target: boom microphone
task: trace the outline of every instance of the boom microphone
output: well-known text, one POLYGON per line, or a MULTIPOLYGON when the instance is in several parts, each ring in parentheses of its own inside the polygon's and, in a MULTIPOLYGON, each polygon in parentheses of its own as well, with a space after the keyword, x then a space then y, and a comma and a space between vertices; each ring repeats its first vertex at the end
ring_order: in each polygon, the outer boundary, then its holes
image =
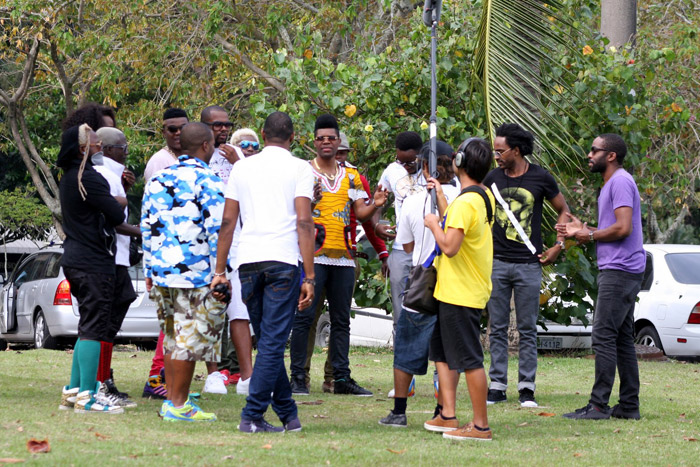
POLYGON ((433 19, 433 12, 435 12, 435 21, 439 23, 441 11, 442 0, 425 0, 424 7, 423 16, 423 20, 424 24, 428 27, 432 27, 433 19))

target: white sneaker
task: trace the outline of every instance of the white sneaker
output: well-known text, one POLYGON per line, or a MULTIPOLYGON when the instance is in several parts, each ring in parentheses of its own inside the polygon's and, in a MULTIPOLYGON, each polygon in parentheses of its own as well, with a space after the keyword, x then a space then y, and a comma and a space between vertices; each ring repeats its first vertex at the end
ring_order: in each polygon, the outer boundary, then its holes
POLYGON ((251 378, 247 378, 249 379, 240 379, 237 384, 236 387, 236 393, 240 395, 249 395, 249 387, 251 378))
POLYGON ((81 392, 77 395, 74 407, 74 413, 93 413, 116 414, 123 413, 125 409, 111 404, 111 401, 100 392, 101 383, 97 382, 95 391, 86 390, 81 392))
POLYGON ((219 372, 215 371, 207 376, 204 387, 203 391, 204 393, 221 394, 227 394, 227 389, 224 383, 226 377, 219 372))

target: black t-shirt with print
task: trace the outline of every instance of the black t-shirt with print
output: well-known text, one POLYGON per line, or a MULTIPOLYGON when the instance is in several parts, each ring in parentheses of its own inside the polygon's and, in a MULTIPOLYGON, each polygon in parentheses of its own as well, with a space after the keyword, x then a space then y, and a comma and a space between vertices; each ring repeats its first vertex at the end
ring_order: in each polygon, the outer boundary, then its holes
POLYGON ((507 177, 503 169, 497 168, 488 173, 482 183, 490 188, 495 183, 501 195, 512 211, 535 248, 537 253, 532 254, 506 215, 501 205, 497 201, 495 216, 496 220, 493 227, 494 257, 499 260, 518 263, 530 263, 539 261, 537 255, 542 253, 542 239, 541 230, 543 201, 553 199, 559 192, 556 181, 550 173, 538 165, 530 164, 526 173, 519 177, 507 177))

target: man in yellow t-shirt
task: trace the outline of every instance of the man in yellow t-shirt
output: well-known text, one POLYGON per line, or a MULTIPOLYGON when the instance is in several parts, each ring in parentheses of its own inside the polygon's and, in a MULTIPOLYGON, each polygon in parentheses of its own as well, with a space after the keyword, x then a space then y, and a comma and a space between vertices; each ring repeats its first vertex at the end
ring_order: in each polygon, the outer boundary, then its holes
POLYGON ((310 162, 317 184, 321 185, 322 195, 311 209, 316 229, 316 241, 314 263, 315 277, 314 300, 309 307, 298 311, 295 317, 290 345, 291 392, 296 396, 310 394, 306 382, 305 364, 307 357, 307 344, 310 327, 314 319, 319 300, 325 295, 328 301, 331 330, 329 349, 333 369, 334 393, 361 396, 373 396, 371 392, 363 388, 351 378, 348 359, 350 323, 350 310, 355 278, 355 266, 352 247, 352 237, 349 231, 350 211, 354 209, 358 222, 363 222, 372 216, 378 208, 386 202, 387 196, 386 190, 377 189, 370 203, 366 203, 368 196, 362 185, 357 169, 340 165, 335 158, 340 143, 339 122, 331 115, 325 114, 318 117, 315 124, 314 141, 317 157, 310 162))
POLYGON ((463 192, 448 206, 444 228, 440 226, 437 215, 429 214, 425 217, 425 224, 431 231, 442 254, 436 259, 437 281, 435 296, 439 303, 438 318, 430 345, 430 359, 436 362, 443 407, 439 414, 424 423, 426 430, 442 432, 445 438, 460 440, 470 439, 492 440, 492 433, 489 427, 486 408, 487 380, 483 365, 483 351, 480 344, 480 317, 490 297, 493 250, 491 230, 492 214, 495 209, 495 200, 489 190, 481 184, 493 162, 492 150, 487 142, 478 138, 470 138, 461 144, 453 162, 463 192), (473 420, 460 427, 455 412, 457 386, 459 378, 459 372, 464 372, 473 409, 473 420))

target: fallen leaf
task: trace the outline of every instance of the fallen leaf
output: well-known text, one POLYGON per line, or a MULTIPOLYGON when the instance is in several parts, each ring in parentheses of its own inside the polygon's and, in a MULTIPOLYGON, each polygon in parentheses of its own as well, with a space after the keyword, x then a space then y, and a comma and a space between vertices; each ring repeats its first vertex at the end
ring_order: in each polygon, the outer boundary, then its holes
POLYGON ((95 436, 99 439, 106 440, 111 438, 110 436, 102 434, 98 432, 95 432, 95 436))
POLYGON ((538 416, 547 417, 552 417, 556 415, 555 413, 543 412, 537 414, 538 416))
POLYGON ((323 401, 321 400, 318 400, 314 401, 307 401, 297 402, 298 405, 319 405, 323 404, 323 401))
POLYGON ((685 418, 686 416, 686 414, 685 413, 681 413, 679 416, 679 418, 685 418))
POLYGON ((23 432, 24 431, 23 426, 22 428, 21 426, 17 428, 18 433, 19 432, 23 432))
POLYGON ((134 354, 129 357, 130 358, 136 358, 139 356, 136 354, 134 354))
POLYGON ((620 433, 620 428, 618 428, 614 430, 613 433, 620 433))
POLYGON ((262 449, 272 449, 272 445, 270 444, 266 444, 262 446, 262 449))
POLYGON ((524 422, 518 425, 516 426, 520 427, 523 427, 528 425, 528 423, 526 422, 524 422))
POLYGON ((314 416, 313 414, 313 418, 327 419, 329 417, 324 415, 319 414, 315 414, 314 416))
POLYGON ((238 458, 234 455, 227 455, 222 458, 222 460, 232 460, 238 458))
POLYGON ((94 427, 92 426, 87 429, 88 432, 92 432, 94 429, 94 427))
POLYGON ((379 360, 375 360, 377 359, 373 360, 373 362, 378 363, 382 362, 379 360))
POLYGON ((34 439, 36 438, 31 438, 27 443, 27 449, 32 453, 45 453, 50 452, 50 447, 48 439, 40 440, 34 439))
POLYGON ((399 451, 388 448, 387 449, 388 451, 394 454, 398 454, 398 455, 402 454, 406 452, 406 449, 401 450, 399 451))
POLYGON ((573 456, 576 457, 582 457, 582 454, 580 453, 574 453, 573 456))
POLYGON ((693 437, 684 437, 683 439, 687 441, 693 442, 698 441, 698 439, 693 437))
POLYGON ((24 459, 12 458, 0 458, 0 463, 14 464, 15 463, 23 463, 24 461, 24 459))
POLYGON ((364 368, 367 366, 363 364, 355 364, 352 366, 356 367, 360 367, 364 368))

